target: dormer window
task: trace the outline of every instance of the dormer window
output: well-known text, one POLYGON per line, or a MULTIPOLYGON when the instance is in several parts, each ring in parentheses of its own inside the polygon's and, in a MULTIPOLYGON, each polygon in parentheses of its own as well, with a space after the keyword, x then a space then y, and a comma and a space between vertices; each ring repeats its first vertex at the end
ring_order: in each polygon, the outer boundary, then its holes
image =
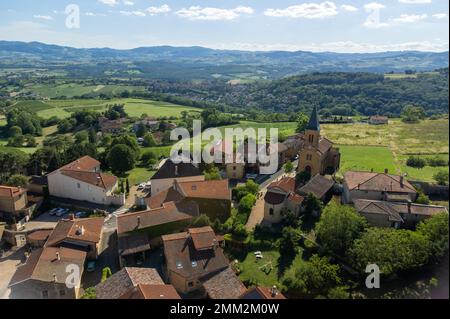
POLYGON ((191 265, 193 268, 197 267, 197 262, 195 261, 193 261, 192 260, 191 265))

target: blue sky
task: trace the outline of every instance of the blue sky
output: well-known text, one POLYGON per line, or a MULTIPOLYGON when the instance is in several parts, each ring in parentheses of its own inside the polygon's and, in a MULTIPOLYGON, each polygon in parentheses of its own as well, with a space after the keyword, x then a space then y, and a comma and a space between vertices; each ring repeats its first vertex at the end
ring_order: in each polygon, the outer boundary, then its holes
POLYGON ((168 45, 184 46, 197 45, 222 49, 265 50, 301 50, 347 52, 370 52, 399 50, 448 51, 449 25, 449 0, 336 0, 332 1, 312 0, 303 1, 297 0, 101 0, 1 0, 0 5, 0 40, 34 41, 78 47, 97 47, 132 48, 141 46, 168 45), (76 4, 80 11, 79 29, 66 27, 67 15, 65 11, 68 4, 76 4))

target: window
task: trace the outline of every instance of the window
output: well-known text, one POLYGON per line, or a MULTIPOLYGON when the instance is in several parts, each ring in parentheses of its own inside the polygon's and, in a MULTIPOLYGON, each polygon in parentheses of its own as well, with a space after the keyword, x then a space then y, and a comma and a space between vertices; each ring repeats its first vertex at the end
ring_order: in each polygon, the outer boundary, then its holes
POLYGON ((236 170, 238 168, 235 166, 233 166, 233 170, 236 170))
POLYGON ((272 208, 270 208, 269 213, 270 215, 274 215, 274 209, 272 208))
POLYGON ((64 290, 60 290, 59 295, 61 296, 65 296, 66 295, 66 291, 64 290))
POLYGON ((194 284, 193 282, 188 282, 188 287, 191 288, 195 285, 194 284))
POLYGON ((77 187, 79 190, 81 186, 80 183, 77 183, 77 187))
POLYGON ((312 155, 311 154, 307 154, 306 159, 309 161, 313 160, 312 159, 312 155))
POLYGON ((46 290, 42 291, 42 297, 44 298, 48 298, 49 296, 48 292, 49 291, 46 290))

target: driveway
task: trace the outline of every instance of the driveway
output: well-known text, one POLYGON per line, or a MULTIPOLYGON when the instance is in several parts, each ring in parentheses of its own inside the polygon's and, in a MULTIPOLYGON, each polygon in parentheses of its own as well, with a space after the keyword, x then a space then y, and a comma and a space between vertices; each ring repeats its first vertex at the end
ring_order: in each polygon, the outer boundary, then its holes
POLYGON ((9 297, 10 291, 7 287, 16 270, 17 266, 21 264, 24 259, 24 253, 25 249, 21 248, 10 255, 6 257, 0 259, 0 299, 8 299, 9 297))

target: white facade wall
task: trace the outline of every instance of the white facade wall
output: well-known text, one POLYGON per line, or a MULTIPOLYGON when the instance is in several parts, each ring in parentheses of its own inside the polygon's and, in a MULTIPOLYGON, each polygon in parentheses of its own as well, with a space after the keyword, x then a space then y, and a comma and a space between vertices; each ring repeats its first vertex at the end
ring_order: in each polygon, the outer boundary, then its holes
POLYGON ((48 186, 50 195, 58 197, 90 202, 103 205, 108 205, 112 204, 109 197, 117 187, 117 183, 109 190, 104 189, 72 178, 62 174, 58 171, 48 176, 48 186))

